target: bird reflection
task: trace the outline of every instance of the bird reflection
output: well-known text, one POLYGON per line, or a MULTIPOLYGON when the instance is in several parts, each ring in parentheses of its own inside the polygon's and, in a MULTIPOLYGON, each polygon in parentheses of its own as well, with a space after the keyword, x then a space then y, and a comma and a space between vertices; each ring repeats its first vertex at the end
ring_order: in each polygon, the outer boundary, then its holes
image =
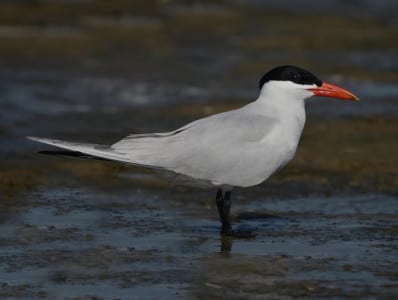
POLYGON ((220 239, 220 253, 225 256, 229 256, 231 252, 233 243, 233 238, 229 236, 222 236, 221 234, 220 239))

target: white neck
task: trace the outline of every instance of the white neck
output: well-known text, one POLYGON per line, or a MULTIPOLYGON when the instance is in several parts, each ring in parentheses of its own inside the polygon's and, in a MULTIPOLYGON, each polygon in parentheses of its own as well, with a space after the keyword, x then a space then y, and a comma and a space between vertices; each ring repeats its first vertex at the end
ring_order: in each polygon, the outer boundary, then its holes
POLYGON ((304 100, 312 96, 314 94, 306 89, 313 88, 313 85, 302 85, 298 84, 288 81, 270 81, 263 85, 258 99, 270 103, 282 104, 299 105, 304 105, 304 100))
POLYGON ((305 123, 306 116, 305 113, 305 100, 313 95, 307 88, 312 88, 312 85, 306 86, 287 81, 269 81, 262 88, 258 98, 253 104, 255 110, 262 113, 279 121, 280 125, 287 131, 297 138, 297 142, 305 123))
POLYGON ((270 81, 263 86, 261 90, 258 98, 253 104, 256 106, 266 114, 281 120, 300 117, 304 123, 305 117, 305 99, 311 97, 312 93, 302 86, 291 82, 281 81, 270 81))

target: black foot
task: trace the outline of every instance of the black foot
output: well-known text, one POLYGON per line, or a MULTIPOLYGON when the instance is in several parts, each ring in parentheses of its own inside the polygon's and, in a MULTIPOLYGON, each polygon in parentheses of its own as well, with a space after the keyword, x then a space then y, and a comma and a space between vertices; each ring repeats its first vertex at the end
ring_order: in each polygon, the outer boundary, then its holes
POLYGON ((243 230, 233 230, 229 232, 221 232, 221 235, 227 237, 237 238, 242 239, 249 239, 257 237, 253 231, 243 230))

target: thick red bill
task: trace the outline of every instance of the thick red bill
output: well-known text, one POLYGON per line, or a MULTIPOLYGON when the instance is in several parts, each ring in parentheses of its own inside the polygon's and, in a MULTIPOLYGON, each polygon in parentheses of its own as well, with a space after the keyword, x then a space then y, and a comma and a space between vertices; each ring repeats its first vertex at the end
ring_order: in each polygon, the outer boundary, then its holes
POLYGON ((323 82, 323 84, 319 87, 307 89, 312 92, 313 92, 315 96, 329 97, 344 100, 352 100, 357 101, 360 99, 354 95, 346 90, 337 86, 333 85, 329 83, 323 82))

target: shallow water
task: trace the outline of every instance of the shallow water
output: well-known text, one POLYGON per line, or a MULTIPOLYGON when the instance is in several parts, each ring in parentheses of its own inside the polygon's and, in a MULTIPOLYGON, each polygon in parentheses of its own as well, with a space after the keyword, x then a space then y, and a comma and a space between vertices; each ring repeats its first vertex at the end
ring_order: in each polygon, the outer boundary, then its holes
POLYGON ((0 298, 19 299, 188 299, 258 299, 323 298, 396 299, 398 294, 398 197, 398 127, 397 42, 396 1, 330 1, 320 7, 317 1, 304 1, 300 7, 292 7, 288 1, 193 1, 118 1, 5 1, 0 4, 0 209, 0 298), (35 153, 45 147, 25 140, 26 134, 100 143, 111 143, 130 133, 172 130, 196 118, 241 106, 257 97, 257 79, 270 67, 288 62, 311 69, 323 79, 343 86, 362 98, 358 104, 328 99, 313 99, 307 104, 308 120, 296 157, 285 169, 257 187, 234 190, 232 211, 235 228, 253 230, 257 236, 252 239, 220 238, 214 191, 200 190, 179 186, 157 172, 105 162, 41 156, 35 153))

